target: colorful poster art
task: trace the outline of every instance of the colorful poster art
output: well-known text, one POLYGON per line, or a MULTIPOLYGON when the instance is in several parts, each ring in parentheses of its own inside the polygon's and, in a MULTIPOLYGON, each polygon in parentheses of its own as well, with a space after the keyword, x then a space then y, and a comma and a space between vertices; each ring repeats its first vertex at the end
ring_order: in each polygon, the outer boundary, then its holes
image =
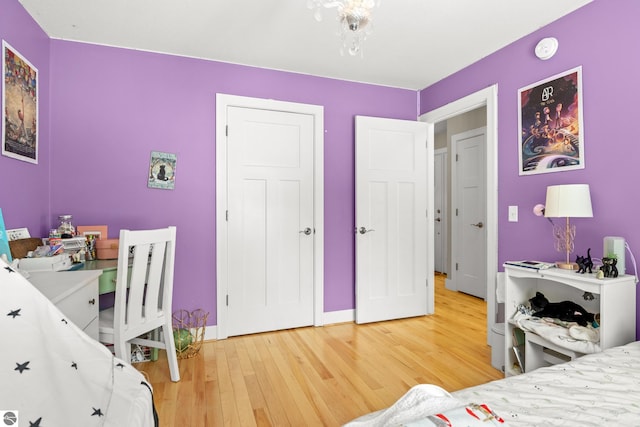
POLYGON ((529 175, 572 170, 584 168, 584 138, 582 120, 581 66, 552 77, 519 90, 519 175, 529 175))
POLYGON ((2 44, 3 56, 3 84, 2 89, 4 118, 2 132, 2 155, 31 163, 38 164, 38 70, 7 43, 4 39, 2 44))
POLYGON ((175 185, 176 161, 177 159, 175 154, 160 152, 152 150, 151 155, 148 179, 148 188, 168 189, 170 190, 174 189, 175 185))

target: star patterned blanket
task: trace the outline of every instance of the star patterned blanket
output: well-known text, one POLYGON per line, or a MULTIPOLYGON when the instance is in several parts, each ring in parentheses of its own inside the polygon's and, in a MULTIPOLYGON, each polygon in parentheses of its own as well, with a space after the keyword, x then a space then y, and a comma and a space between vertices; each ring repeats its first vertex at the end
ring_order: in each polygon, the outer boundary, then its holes
POLYGON ((147 382, 142 374, 129 364, 114 357, 106 347, 88 336, 69 320, 44 296, 23 277, 0 258, 0 424, 30 427, 151 426, 156 425, 151 386, 147 382))

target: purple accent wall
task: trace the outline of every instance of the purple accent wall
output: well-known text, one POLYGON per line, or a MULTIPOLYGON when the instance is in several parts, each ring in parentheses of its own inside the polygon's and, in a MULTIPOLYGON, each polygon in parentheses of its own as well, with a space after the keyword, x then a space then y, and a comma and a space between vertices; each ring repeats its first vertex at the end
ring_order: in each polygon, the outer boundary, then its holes
MULTIPOLYGON (((179 232, 176 265, 175 308, 202 308, 210 312, 209 324, 216 324, 215 257, 215 93, 222 93, 322 105, 325 112, 325 311, 354 309, 354 115, 410 119, 416 118, 416 92, 207 61, 48 39, 16 0, 4 0, 0 18, 0 36, 30 60, 40 71, 40 164, 34 165, 0 156, 0 204, 8 228, 27 226, 34 235, 44 234, 60 213, 73 213, 77 224, 108 224, 112 238, 120 229, 177 225, 179 232), (170 191, 147 189, 146 171, 152 150, 172 152, 178 154, 176 190, 170 191)), ((635 198, 638 171, 633 131, 640 88, 634 82, 640 63, 637 41, 640 35, 635 19, 640 15, 640 2, 633 0, 597 0, 420 92, 420 115, 493 84, 498 84, 499 192, 499 261, 524 258, 555 259, 548 221, 531 214, 534 204, 544 203, 546 185, 585 182, 591 185, 595 218, 578 220, 577 253, 584 253, 590 246, 595 257, 601 257, 603 235, 624 236, 632 248, 640 255, 640 231, 634 226, 640 217, 640 205, 635 198), (517 130, 517 89, 579 65, 583 66, 585 157, 585 170, 518 177, 517 130), (554 59, 539 61, 532 52, 537 41, 546 36, 557 37, 561 45, 554 59), (508 205, 520 206, 520 222, 507 222, 508 205)))
MULTIPOLYGON (((531 259, 554 260, 559 258, 553 247, 550 225, 546 219, 532 215, 533 205, 545 202, 546 186, 555 184, 590 183, 594 218, 576 219, 577 233, 575 244, 577 254, 586 254, 588 248, 592 248, 592 256, 602 258, 604 236, 622 236, 640 259, 640 229, 637 225, 640 217, 640 203, 637 198, 640 170, 638 166, 638 143, 633 131, 637 118, 640 87, 635 81, 640 69, 640 52, 638 46, 640 31, 636 21, 640 13, 640 2, 633 0, 597 0, 420 92, 421 114, 494 84, 498 83, 498 163, 499 265, 510 259, 531 259), (585 169, 522 177, 518 175, 518 134, 517 89, 580 65, 582 66, 585 146, 585 169), (543 62, 535 57, 534 48, 539 40, 550 35, 559 39, 559 50, 552 59, 543 62), (519 205, 519 223, 508 222, 508 205, 519 205)), ((634 274, 634 266, 627 252, 627 273, 634 274)), ((640 320, 636 327, 640 333, 640 320)))
POLYGON ((221 93, 312 104, 324 106, 325 130, 325 311, 334 311, 354 308, 354 115, 363 115, 410 119, 416 119, 417 92, 374 86, 208 61, 56 40, 51 41, 51 132, 53 142, 51 204, 52 217, 62 213, 72 213, 77 224, 108 224, 110 237, 116 237, 120 228, 148 228, 175 224, 178 230, 174 308, 202 308, 210 312, 209 323, 216 324, 215 219, 215 94, 221 93), (150 152, 154 150, 177 153, 176 189, 171 191, 146 188, 150 152))
MULTIPOLYGON (((50 158, 49 117, 49 39, 18 2, 14 0, 3 0, 0 13, 0 38, 8 43, 24 57, 38 70, 39 100, 38 140, 39 150, 37 165, 2 156, 0 156, 0 205, 7 228, 28 227, 32 235, 39 236, 47 232, 49 216, 49 162, 50 158)), ((0 86, 0 99, 5 99, 0 86)))

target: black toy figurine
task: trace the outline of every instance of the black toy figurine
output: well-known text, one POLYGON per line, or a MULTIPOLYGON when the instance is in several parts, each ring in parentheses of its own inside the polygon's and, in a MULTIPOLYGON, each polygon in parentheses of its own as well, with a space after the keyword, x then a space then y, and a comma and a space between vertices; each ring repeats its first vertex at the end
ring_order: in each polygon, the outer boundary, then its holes
POLYGON ((590 254, 590 247, 588 250, 587 257, 583 257, 578 255, 576 258, 576 264, 577 262, 579 269, 575 272, 583 274, 588 270, 589 273, 592 273, 593 263, 590 254))
POLYGON ((604 272, 604 277, 610 277, 614 278, 618 277, 618 270, 616 266, 617 262, 617 258, 611 258, 604 257, 602 260, 603 264, 600 269, 604 272))

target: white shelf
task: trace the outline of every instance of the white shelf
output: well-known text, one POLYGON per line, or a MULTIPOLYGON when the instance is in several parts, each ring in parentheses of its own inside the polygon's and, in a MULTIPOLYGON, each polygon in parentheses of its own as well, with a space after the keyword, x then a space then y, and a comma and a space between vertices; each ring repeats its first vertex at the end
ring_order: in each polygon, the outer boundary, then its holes
MULTIPOLYGON (((636 333, 636 285, 634 276, 626 275, 615 278, 597 279, 594 274, 581 274, 574 271, 557 269, 536 270, 505 265, 505 315, 509 319, 505 324, 505 367, 512 367, 515 361, 512 348, 513 329, 519 327, 511 318, 520 304, 528 305, 528 302, 539 290, 552 302, 571 300, 583 306, 588 312, 600 314, 600 349, 604 349, 634 341, 636 333), (584 292, 590 292, 594 298, 590 301, 583 299, 584 292)), ((574 359, 582 354, 558 346, 531 332, 526 332, 525 337, 525 372, 539 367, 564 361, 565 358, 574 359)), ((519 374, 514 369, 505 369, 505 376, 519 374)))

